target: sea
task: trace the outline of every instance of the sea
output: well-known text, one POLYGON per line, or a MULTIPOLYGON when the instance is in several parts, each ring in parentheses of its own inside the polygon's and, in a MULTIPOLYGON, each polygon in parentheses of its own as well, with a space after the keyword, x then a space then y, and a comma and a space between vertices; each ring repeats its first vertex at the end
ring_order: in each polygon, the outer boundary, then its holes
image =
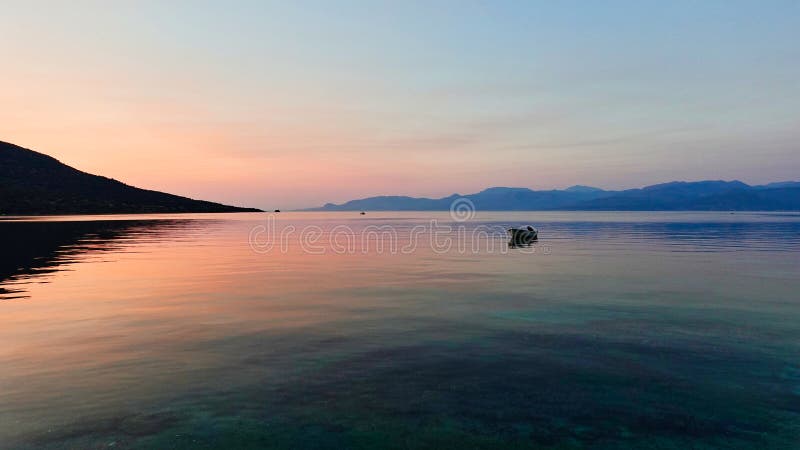
POLYGON ((800 449, 800 214, 753 212, 364 212, 1 217, 0 224, 0 449, 215 449, 220 448, 335 449, 800 449), (531 225, 539 231, 537 241, 510 242, 507 229, 531 225))

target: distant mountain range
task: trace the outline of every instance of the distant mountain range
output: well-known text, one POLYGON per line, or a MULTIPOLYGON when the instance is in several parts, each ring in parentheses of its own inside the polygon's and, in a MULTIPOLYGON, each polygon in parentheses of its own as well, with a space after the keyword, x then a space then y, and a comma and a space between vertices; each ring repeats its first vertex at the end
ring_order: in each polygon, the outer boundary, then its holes
POLYGON ((140 189, 109 178, 89 174, 70 167, 49 156, 5 142, 0 141, 0 215, 94 214, 141 213, 253 212, 261 210, 251 208, 242 208, 188 198, 156 191, 140 189))
POLYGON ((400 196, 381 196, 349 201, 339 205, 330 203, 310 210, 325 211, 378 210, 447 210, 457 198, 468 198, 474 205, 476 210, 503 210, 514 211, 537 210, 632 211, 728 211, 732 210, 769 211, 800 211, 800 182, 789 181, 757 186, 751 186, 740 181, 708 181, 686 182, 676 181, 637 189, 611 191, 585 186, 574 186, 564 190, 550 190, 536 191, 525 188, 493 187, 474 194, 464 195, 455 194, 437 199, 400 196))
MULTIPOLYGON (((419 198, 404 196, 381 196, 349 201, 339 205, 330 203, 310 210, 324 211, 383 210, 448 210, 455 200, 463 197, 471 200, 477 210, 598 210, 625 210, 629 211, 664 210, 728 211, 733 210, 800 211, 800 181, 788 181, 752 186, 739 181, 714 181, 680 182, 676 181, 637 189, 614 191, 579 185, 562 190, 533 190, 525 188, 493 187, 474 194, 464 195, 455 194, 441 198, 419 198)), ((112 179, 83 172, 66 165, 47 155, 0 141, 0 215, 92 214, 137 213, 255 212, 260 209, 231 206, 133 187, 112 179)))

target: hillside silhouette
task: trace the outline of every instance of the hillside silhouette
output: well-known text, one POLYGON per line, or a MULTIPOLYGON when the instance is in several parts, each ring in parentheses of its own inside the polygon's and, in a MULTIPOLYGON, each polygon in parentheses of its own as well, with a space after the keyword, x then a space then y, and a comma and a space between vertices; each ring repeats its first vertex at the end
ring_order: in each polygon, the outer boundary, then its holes
POLYGON ((109 178, 86 173, 64 164, 47 155, 12 144, 0 141, 0 215, 92 214, 173 213, 257 212, 261 210, 253 208, 244 208, 188 198, 156 191, 137 188, 109 178))

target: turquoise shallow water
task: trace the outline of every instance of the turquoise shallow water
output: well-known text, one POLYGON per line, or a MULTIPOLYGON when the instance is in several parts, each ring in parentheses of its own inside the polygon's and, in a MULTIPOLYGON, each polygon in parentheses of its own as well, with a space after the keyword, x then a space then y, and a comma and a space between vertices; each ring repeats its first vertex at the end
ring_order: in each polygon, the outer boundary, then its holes
POLYGON ((362 216, 352 213, 302 213, 217 215, 20 218, 1 222, 3 254, 0 272, 0 448, 541 448, 546 449, 799 448, 800 436, 800 215, 753 213, 481 213, 466 222, 454 221, 448 213, 374 213, 362 216), (503 229, 529 223, 539 227, 541 239, 530 247, 508 248, 503 229))

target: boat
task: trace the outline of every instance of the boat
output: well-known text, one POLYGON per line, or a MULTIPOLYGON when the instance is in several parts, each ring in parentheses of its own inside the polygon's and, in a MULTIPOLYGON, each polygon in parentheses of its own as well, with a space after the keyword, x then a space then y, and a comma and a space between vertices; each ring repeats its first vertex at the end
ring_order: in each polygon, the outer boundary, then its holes
POLYGON ((510 237, 510 245, 528 245, 538 240, 538 230, 530 226, 523 228, 513 228, 507 229, 510 237))

